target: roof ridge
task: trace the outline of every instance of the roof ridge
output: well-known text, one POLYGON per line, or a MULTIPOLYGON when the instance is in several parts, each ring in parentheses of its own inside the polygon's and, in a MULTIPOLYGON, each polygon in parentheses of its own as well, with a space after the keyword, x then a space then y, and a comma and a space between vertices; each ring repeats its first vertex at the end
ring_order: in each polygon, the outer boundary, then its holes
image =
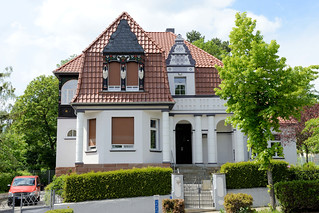
POLYGON ((218 61, 216 62, 220 62, 217 64, 222 65, 223 65, 223 62, 214 56, 202 49, 193 44, 188 41, 184 39, 185 45, 186 43, 192 46, 205 54, 208 55, 216 60, 218 61))
POLYGON ((163 49, 149 36, 148 35, 146 31, 131 17, 128 13, 124 11, 101 33, 97 37, 87 48, 82 51, 85 52, 91 48, 107 31, 109 31, 110 28, 116 24, 118 25, 119 21, 125 17, 126 15, 126 19, 129 20, 134 23, 134 24, 141 32, 145 34, 145 35, 156 47, 161 52, 163 52, 163 49))
POLYGON ((57 72, 71 63, 84 55, 83 54, 82 52, 81 54, 72 59, 58 68, 53 71, 53 73, 56 73, 57 72))

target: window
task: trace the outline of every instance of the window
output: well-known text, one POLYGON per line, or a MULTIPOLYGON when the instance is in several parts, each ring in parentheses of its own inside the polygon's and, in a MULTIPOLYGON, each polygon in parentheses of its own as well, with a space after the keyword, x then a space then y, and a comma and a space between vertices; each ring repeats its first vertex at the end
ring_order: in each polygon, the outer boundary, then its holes
POLYGON ((62 86, 61 93, 62 93, 61 100, 61 104, 67 105, 70 104, 71 100, 72 100, 76 93, 77 85, 77 80, 69 80, 62 86))
POLYGON ((175 91, 175 95, 185 95, 186 93, 186 78, 184 77, 175 77, 174 79, 175 91))
POLYGON ((109 73, 108 86, 108 90, 111 91, 121 91, 121 68, 120 63, 116 62, 113 62, 109 63, 109 73))
POLYGON ((91 151, 91 149, 95 149, 96 147, 96 119, 89 119, 88 124, 88 133, 89 131, 88 140, 88 147, 91 151))
POLYGON ((67 133, 66 139, 75 139, 76 137, 76 130, 69 130, 67 133))
POLYGON ((112 149, 129 149, 134 147, 134 118, 132 117, 113 117, 112 120, 112 149))
POLYGON ((127 80, 126 91, 138 91, 139 89, 138 69, 138 64, 135 62, 130 62, 128 63, 127 64, 127 80))
POLYGON ((150 149, 153 150, 158 150, 160 149, 159 144, 159 132, 158 134, 159 121, 157 119, 153 119, 151 120, 150 121, 150 149))
MULTIPOLYGON (((271 147, 276 146, 278 148, 282 148, 281 145, 282 147, 281 143, 281 139, 280 134, 274 134, 273 137, 274 135, 274 140, 270 142, 271 147)), ((282 158, 282 156, 280 156, 278 152, 275 152, 274 156, 272 157, 275 158, 282 158)))

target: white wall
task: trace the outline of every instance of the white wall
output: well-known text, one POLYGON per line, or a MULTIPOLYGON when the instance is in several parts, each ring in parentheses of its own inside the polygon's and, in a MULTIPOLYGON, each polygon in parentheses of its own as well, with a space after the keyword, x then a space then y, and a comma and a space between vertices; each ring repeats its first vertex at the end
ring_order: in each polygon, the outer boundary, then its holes
POLYGON ((56 167, 74 167, 75 159, 75 142, 76 142, 75 138, 70 140, 66 138, 68 130, 76 130, 76 118, 59 118, 57 122, 57 145, 56 150, 57 148, 56 163, 56 167))
MULTIPOLYGON (((235 189, 227 189, 227 193, 243 193, 251 195, 253 198, 253 203, 252 207, 261 207, 268 206, 268 204, 270 201, 270 199, 267 187, 262 187, 258 188, 253 188, 235 189)), ((278 201, 277 199, 277 203, 278 205, 278 201)))
MULTIPOLYGON (((94 201, 81 202, 75 203, 71 203, 55 204, 53 209, 62 209, 73 208, 75 213, 89 213, 87 212, 102 213, 146 213, 155 212, 155 200, 153 196, 148 197, 144 197, 128 198, 108 200, 94 201)), ((158 212, 162 212, 162 200, 170 198, 169 194, 164 196, 159 196, 159 206, 158 212)))
POLYGON ((195 95, 195 84, 194 73, 184 73, 186 72, 180 73, 172 73, 168 72, 168 76, 170 88, 170 91, 172 95, 175 95, 175 91, 174 78, 177 77, 185 77, 186 79, 186 95, 195 95))

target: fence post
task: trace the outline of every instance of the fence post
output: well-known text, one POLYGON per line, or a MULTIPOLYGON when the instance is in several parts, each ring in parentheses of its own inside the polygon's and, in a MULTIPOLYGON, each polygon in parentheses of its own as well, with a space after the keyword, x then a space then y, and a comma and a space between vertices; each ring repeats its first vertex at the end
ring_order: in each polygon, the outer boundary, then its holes
POLYGON ((171 175, 172 187, 172 198, 175 199, 184 199, 184 195, 183 180, 183 175, 179 174, 173 174, 171 175))
POLYGON ((218 210, 223 209, 224 199, 224 198, 226 194, 226 181, 225 174, 218 173, 214 173, 213 176, 213 191, 214 201, 214 205, 217 211, 218 210))

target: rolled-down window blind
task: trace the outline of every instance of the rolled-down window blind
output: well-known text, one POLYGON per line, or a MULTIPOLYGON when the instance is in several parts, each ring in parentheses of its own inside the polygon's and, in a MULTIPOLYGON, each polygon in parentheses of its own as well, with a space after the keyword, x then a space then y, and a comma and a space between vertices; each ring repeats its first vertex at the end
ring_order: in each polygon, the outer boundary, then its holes
POLYGON ((113 117, 112 120, 112 144, 134 144, 134 117, 113 117))

